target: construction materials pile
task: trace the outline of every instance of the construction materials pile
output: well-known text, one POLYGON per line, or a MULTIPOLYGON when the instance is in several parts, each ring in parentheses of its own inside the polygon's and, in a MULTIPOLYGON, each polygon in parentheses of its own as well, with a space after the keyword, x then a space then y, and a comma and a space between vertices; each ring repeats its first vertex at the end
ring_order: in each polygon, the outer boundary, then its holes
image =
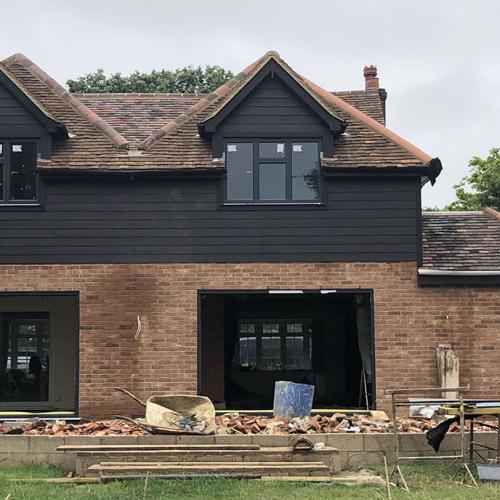
MULTIPOLYGON (((264 416, 255 416, 242 413, 229 413, 216 417, 216 434, 223 435, 231 434, 236 435, 264 434, 271 435, 333 433, 347 432, 352 433, 391 433, 393 424, 384 412, 373 412, 373 415, 336 413, 331 416, 316 415, 302 418, 297 417, 293 418, 264 416)), ((94 436, 107 436, 111 435, 136 436, 149 433, 131 420, 114 419, 110 420, 100 420, 77 423, 70 423, 63 420, 47 421, 33 419, 33 421, 5 422, 0 425, 0 435, 49 435, 60 436, 71 435, 94 436)), ((438 420, 422 417, 407 417, 398 419, 398 432, 421 433, 437 426, 438 420)), ((477 419, 474 425, 474 432, 490 431, 497 422, 493 420, 477 419)), ((448 432, 459 432, 460 426, 456 422, 451 424, 448 432)), ((465 421, 466 431, 469 427, 469 421, 465 421)))
POLYGON ((104 436, 114 435, 135 436, 147 433, 139 427, 130 422, 117 419, 112 420, 102 420, 75 424, 60 420, 53 422, 47 422, 42 420, 23 423, 23 422, 12 423, 6 422, 0 425, 0 435, 22 434, 25 435, 46 435, 63 436, 67 435, 104 436))
MULTIPOLYGON (((241 413, 230 413, 217 417, 218 434, 304 434, 348 432, 355 433, 388 433, 393 431, 393 422, 382 412, 373 412, 378 414, 377 417, 365 414, 360 415, 340 413, 336 413, 331 416, 314 415, 310 417, 300 418, 253 416, 241 413)), ((398 432, 423 433, 436 426, 436 420, 421 417, 398 418, 398 432)), ((491 427, 484 426, 477 420, 473 431, 490 431, 491 427)), ((452 424, 448 432, 458 432, 460 429, 458 424, 452 424)))

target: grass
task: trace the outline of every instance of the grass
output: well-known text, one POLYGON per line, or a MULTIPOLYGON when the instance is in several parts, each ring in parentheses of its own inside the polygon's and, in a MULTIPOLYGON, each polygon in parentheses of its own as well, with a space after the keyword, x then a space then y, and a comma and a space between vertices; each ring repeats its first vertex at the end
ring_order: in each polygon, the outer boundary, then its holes
MULTIPOLYGON (((146 492, 144 492, 145 480, 118 481, 102 484, 86 484, 82 485, 70 484, 33 483, 18 481, 13 482, 8 479, 62 477, 62 472, 53 468, 28 467, 19 469, 0 469, 0 500, 4 500, 10 495, 9 500, 37 500, 49 498, 75 500, 98 500, 190 499, 263 499, 267 500, 284 499, 316 500, 337 498, 344 499, 382 499, 387 498, 386 490, 382 487, 371 485, 359 485, 351 486, 322 483, 304 483, 262 482, 249 480, 213 479, 173 480, 149 479, 146 492)), ((458 500, 467 499, 500 499, 500 483, 481 483, 478 489, 453 483, 452 476, 456 467, 444 464, 426 464, 407 465, 402 468, 410 488, 410 492, 392 489, 394 500, 405 499, 449 499, 458 500)), ((383 468, 375 468, 375 472, 383 475, 383 468)))

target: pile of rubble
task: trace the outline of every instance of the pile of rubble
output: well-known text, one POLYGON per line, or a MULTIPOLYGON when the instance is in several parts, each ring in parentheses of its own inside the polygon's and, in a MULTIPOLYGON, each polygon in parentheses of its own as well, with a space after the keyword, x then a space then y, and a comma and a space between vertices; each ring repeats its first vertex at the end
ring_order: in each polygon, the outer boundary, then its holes
POLYGON ((0 427, 0 434, 47 435, 61 436, 70 435, 83 435, 102 436, 117 435, 134 436, 146 434, 141 428, 127 421, 115 419, 113 420, 103 420, 74 424, 61 420, 53 422, 46 422, 42 420, 26 423, 3 423, 0 427))
MULTIPOLYGON (((348 432, 359 433, 388 433, 393 431, 393 422, 384 414, 380 419, 367 415, 349 415, 342 413, 335 413, 331 417, 318 415, 304 418, 295 418, 256 416, 237 413, 230 413, 217 417, 218 434, 303 434, 348 432)), ((399 432, 419 433, 424 432, 436 426, 438 421, 423 417, 398 418, 397 424, 399 432)), ((473 431, 489 431, 491 428, 476 421, 473 431)), ((460 428, 459 423, 453 423, 450 427, 449 432, 458 432, 460 428)))
MULTIPOLYGON (((373 412, 377 415, 336 413, 331 416, 316 415, 304 418, 294 418, 259 416, 254 416, 242 413, 229 413, 216 417, 216 434, 265 434, 269 435, 331 433, 347 432, 356 433, 390 433, 393 429, 392 421, 382 412, 373 412)), ((40 421, 11 423, 5 422, 0 425, 0 434, 46 435, 63 436, 67 435, 100 436, 118 435, 131 436, 142 435, 148 433, 132 422, 119 419, 112 420, 100 420, 83 423, 68 423, 62 420, 52 422, 40 421)), ((435 420, 423 417, 407 417, 398 419, 397 425, 400 432, 421 433, 433 428, 439 423, 435 420)), ((491 425, 496 425, 496 421, 475 421, 474 432, 491 431, 491 425)), ((460 430, 459 424, 455 422, 450 427, 449 432, 456 432, 460 430)), ((466 430, 470 422, 466 421, 466 430)))

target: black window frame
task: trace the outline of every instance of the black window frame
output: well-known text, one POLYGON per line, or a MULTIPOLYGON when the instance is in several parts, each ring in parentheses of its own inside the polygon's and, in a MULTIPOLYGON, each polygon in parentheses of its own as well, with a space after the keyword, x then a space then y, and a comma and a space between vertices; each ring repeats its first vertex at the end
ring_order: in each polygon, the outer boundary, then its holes
POLYGON ((226 175, 224 176, 223 201, 224 206, 234 206, 251 205, 255 206, 270 205, 275 205, 279 206, 288 205, 301 205, 320 206, 325 204, 321 163, 322 139, 317 137, 291 137, 283 138, 264 137, 260 138, 226 138, 224 141, 224 161, 226 168, 226 175), (292 143, 301 143, 316 143, 318 146, 318 197, 315 199, 292 199, 292 143), (227 192, 227 152, 229 144, 243 144, 241 143, 253 144, 253 200, 246 200, 228 199, 227 192), (284 164, 286 175, 286 199, 280 200, 260 199, 260 164, 284 164), (285 158, 259 158, 259 145, 262 143, 285 143, 285 158))
POLYGON ((41 184, 36 164, 40 156, 40 140, 27 138, 2 138, 0 141, 2 148, 2 156, 0 156, 0 164, 3 168, 3 185, 0 194, 0 207, 36 207, 40 206, 41 198, 41 184), (31 199, 10 199, 11 173, 11 160, 12 146, 17 144, 33 144, 36 146, 35 163, 35 198, 31 199))
POLYGON ((310 318, 268 318, 264 319, 250 318, 242 318, 237 320, 237 330, 236 335, 238 340, 236 344, 237 362, 233 369, 240 371, 247 371, 240 363, 240 338, 256 337, 256 363, 252 371, 260 371, 267 372, 271 371, 280 372, 309 372, 313 370, 313 351, 314 345, 311 327, 313 320, 310 318), (306 352, 309 352, 309 356, 310 368, 289 368, 286 349, 286 338, 298 336, 296 334, 287 332, 287 324, 302 323, 302 331, 301 335, 304 339, 303 351, 305 356, 306 352), (263 331, 263 324, 279 324, 279 333, 272 336, 278 336, 280 339, 280 360, 281 366, 279 369, 273 370, 263 368, 262 353, 262 338, 267 336, 263 331), (241 332, 241 324, 255 324, 255 332, 251 334, 241 332))

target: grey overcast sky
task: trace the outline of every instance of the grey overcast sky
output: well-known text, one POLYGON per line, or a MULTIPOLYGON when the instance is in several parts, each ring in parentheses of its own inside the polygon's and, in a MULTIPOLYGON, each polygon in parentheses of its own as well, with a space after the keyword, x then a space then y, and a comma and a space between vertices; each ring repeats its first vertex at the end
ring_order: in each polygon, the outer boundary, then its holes
POLYGON ((237 72, 269 50, 274 49, 299 72, 329 90, 359 89, 363 87, 362 69, 365 64, 378 65, 381 85, 388 90, 388 127, 432 155, 442 159, 444 170, 434 187, 426 186, 423 193, 423 205, 441 207, 453 199, 452 185, 466 174, 468 160, 474 155, 485 156, 491 147, 500 146, 500 0, 421 0, 414 2, 397 0, 259 0, 242 2, 237 0, 184 1, 154 0, 2 0, 2 28, 0 32, 0 58, 21 51, 61 83, 101 67, 110 72, 146 71, 163 68, 172 69, 188 65, 216 64, 237 72))

